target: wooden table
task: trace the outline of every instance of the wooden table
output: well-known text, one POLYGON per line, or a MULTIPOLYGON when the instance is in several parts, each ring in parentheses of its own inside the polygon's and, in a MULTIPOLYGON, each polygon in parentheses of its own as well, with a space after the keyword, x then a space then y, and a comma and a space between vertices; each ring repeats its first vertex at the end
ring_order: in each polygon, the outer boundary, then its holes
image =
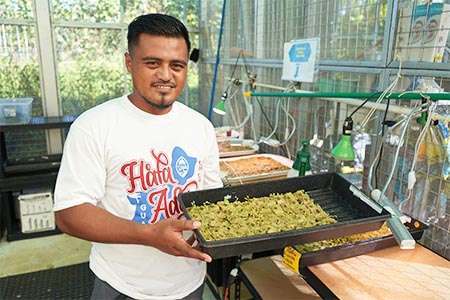
POLYGON ((307 282, 298 275, 298 274, 283 266, 282 261, 282 256, 276 254, 275 256, 265 257, 243 262, 240 266, 240 270, 262 299, 275 299, 279 300, 286 299, 322 299, 307 282))
MULTIPOLYGON (((414 250, 402 250, 396 246, 333 262, 307 267, 309 271, 315 276, 339 299, 420 299, 435 300, 450 299, 450 261, 438 255, 417 243, 414 250)), ((296 273, 284 267, 281 262, 283 258, 279 255, 266 257, 243 262, 240 267, 246 278, 262 299, 321 299, 319 295, 312 289, 308 282, 296 273)))
POLYGON ((450 299, 450 261, 438 255, 417 243, 414 250, 401 250, 396 246, 376 251, 371 253, 333 262, 309 267, 310 271, 315 275, 340 299, 428 299, 450 299))

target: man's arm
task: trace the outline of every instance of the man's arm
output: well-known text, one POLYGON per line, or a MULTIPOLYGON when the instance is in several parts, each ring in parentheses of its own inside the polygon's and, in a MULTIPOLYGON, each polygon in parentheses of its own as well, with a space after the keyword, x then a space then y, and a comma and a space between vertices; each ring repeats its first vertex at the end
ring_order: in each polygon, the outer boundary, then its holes
POLYGON ((100 208, 89 203, 85 203, 80 205, 55 212, 57 225, 60 230, 72 236, 87 240, 94 242, 109 243, 132 244, 137 244, 149 246, 156 248, 163 252, 176 256, 183 256, 197 259, 208 262, 212 260, 209 255, 200 251, 200 249, 192 247, 192 241, 187 242, 183 237, 182 232, 196 229, 200 227, 200 222, 189 220, 164 219, 154 224, 142 224, 121 218, 114 215, 101 208, 100 208))

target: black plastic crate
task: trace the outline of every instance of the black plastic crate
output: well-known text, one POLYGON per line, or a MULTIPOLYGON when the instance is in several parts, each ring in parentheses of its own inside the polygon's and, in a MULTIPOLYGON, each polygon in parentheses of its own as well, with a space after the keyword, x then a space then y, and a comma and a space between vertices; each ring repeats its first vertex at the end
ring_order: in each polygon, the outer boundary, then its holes
MULTIPOLYGON (((369 253, 378 250, 398 245, 394 236, 391 234, 365 240, 328 248, 311 252, 302 253, 299 262, 299 268, 335 261, 369 253)), ((428 229, 428 225, 412 218, 410 222, 405 224, 412 237, 416 240, 420 240, 425 230, 428 229)))
POLYGON ((205 202, 215 203, 221 201, 226 197, 231 197, 230 201, 236 200, 245 201, 245 197, 261 197, 276 193, 294 192, 302 189, 309 194, 310 198, 336 219, 338 223, 273 233, 213 241, 206 241, 199 230, 194 230, 197 238, 204 251, 215 259, 284 248, 285 246, 294 245, 340 237, 353 234, 376 230, 380 228, 384 221, 390 217, 390 213, 373 201, 356 197, 350 189, 351 183, 336 173, 325 173, 315 175, 267 181, 207 190, 203 190, 184 193, 178 196, 178 200, 185 214, 187 219, 192 219, 186 209, 194 204, 201 205, 205 202))

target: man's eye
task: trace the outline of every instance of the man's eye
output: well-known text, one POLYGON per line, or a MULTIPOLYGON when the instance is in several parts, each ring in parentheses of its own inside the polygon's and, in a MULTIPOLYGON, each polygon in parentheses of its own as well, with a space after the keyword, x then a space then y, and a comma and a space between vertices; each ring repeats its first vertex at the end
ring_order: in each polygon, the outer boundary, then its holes
POLYGON ((185 65, 183 64, 174 64, 173 63, 172 68, 176 70, 181 70, 185 68, 185 65))
POLYGON ((154 67, 159 65, 158 62, 152 61, 147 61, 146 64, 147 66, 154 67))

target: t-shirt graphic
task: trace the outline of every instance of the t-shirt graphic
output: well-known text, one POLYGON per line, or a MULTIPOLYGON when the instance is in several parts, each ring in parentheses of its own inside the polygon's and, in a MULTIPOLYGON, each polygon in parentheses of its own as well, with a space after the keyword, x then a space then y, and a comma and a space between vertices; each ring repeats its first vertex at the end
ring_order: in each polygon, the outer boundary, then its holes
POLYGON ((185 216, 176 199, 180 193, 198 189, 198 183, 194 176, 196 167, 197 158, 188 156, 186 152, 180 147, 175 147, 172 152, 171 159, 165 152, 157 152, 153 149, 150 150, 151 157, 151 161, 137 160, 126 162, 120 169, 121 174, 127 178, 129 185, 127 191, 127 198, 131 205, 135 205, 135 213, 132 220, 144 224, 155 223, 160 220, 170 217, 180 219, 185 216))

